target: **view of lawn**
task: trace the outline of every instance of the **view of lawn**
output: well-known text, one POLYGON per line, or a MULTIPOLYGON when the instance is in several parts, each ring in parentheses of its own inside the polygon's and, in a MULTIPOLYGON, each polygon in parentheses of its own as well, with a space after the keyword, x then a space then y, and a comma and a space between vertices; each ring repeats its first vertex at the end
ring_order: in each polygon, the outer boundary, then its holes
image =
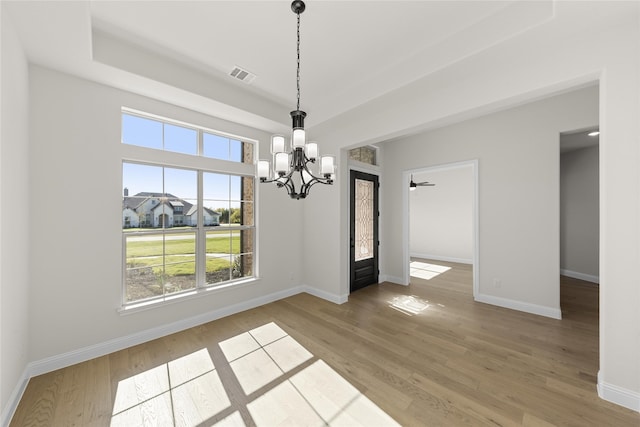
MULTIPOLYGON (((196 236, 194 232, 178 233, 136 234, 126 235, 126 301, 136 301, 195 288, 196 262, 196 236)), ((238 274, 244 255, 241 255, 241 234, 246 231, 234 230, 226 231, 209 231, 206 235, 206 252, 205 279, 207 284, 226 282, 238 274)))
MULTIPOLYGON (((195 274, 195 256, 169 256, 165 257, 164 272, 166 277, 182 275, 191 275, 195 274)), ((128 268, 143 267, 152 267, 153 271, 156 275, 161 275, 163 271, 162 257, 147 258, 137 259, 133 262, 128 263, 128 268)), ((231 264, 229 258, 207 258, 206 265, 206 271, 211 272, 229 268, 231 264)))
MULTIPOLYGON (((191 234, 171 234, 176 239, 156 240, 126 241, 127 268, 146 267, 153 267, 154 273, 161 274, 164 263, 164 272, 166 276, 185 275, 195 274, 195 235, 191 234)), ((229 239, 216 234, 215 237, 208 237, 206 243, 206 254, 240 254, 240 234, 234 234, 229 239)), ((206 272, 215 271, 230 267, 230 261, 228 257, 220 258, 207 257, 206 272)))

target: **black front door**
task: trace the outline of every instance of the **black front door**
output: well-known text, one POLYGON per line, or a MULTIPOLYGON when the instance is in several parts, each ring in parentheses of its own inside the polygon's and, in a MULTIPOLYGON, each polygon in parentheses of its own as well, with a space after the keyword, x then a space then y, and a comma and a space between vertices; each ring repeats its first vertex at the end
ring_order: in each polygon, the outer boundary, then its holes
POLYGON ((378 237, 378 176, 358 171, 351 171, 350 188, 350 290, 353 291, 369 285, 378 283, 378 248, 379 244, 378 237))

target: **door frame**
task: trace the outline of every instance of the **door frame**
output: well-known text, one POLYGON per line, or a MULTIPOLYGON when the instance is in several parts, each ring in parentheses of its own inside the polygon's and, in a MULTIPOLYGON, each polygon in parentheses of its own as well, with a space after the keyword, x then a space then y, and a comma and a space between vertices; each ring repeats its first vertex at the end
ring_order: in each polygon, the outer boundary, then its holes
POLYGON ((479 237, 479 184, 478 159, 464 161, 412 169, 403 171, 402 180, 403 184, 402 199, 402 221, 403 275, 404 285, 409 285, 410 281, 410 238, 409 185, 412 174, 428 172, 434 172, 457 168, 468 167, 472 167, 473 185, 472 217, 473 251, 473 294, 474 300, 479 293, 479 258, 480 254, 479 237))

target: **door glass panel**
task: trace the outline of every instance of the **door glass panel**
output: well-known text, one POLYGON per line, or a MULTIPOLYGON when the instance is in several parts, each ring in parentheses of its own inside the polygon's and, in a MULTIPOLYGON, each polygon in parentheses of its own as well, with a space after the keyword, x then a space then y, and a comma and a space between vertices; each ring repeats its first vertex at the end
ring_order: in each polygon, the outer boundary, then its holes
POLYGON ((374 183, 371 181, 356 179, 355 182, 355 261, 358 261, 374 257, 374 216, 373 212, 374 198, 374 183))

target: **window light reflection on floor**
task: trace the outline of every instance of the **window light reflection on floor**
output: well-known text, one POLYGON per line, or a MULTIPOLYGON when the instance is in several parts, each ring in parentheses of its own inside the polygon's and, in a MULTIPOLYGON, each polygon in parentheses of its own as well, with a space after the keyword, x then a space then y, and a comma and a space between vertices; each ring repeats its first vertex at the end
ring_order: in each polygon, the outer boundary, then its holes
POLYGON ((396 422, 323 361, 312 354, 277 325, 272 322, 221 342, 216 346, 202 349, 122 380, 118 383, 111 421, 112 426, 150 425, 181 426, 214 425, 218 426, 254 424, 258 426, 286 425, 302 425, 399 426, 396 422), (235 390, 233 407, 228 395, 229 390, 235 390), (233 374, 218 375, 219 369, 233 374))
POLYGON ((110 426, 127 426, 151 424, 173 426, 176 417, 188 418, 188 424, 195 425, 205 421, 221 411, 229 407, 230 403, 221 380, 206 349, 203 349, 120 381, 117 388, 110 426))
POLYGON ((410 261, 410 276, 427 280, 429 280, 451 269, 451 267, 439 265, 417 261, 410 261))
POLYGON ((425 310, 430 306, 429 301, 422 300, 417 297, 409 295, 401 295, 393 298, 389 303, 390 307, 409 315, 415 315, 419 314, 425 310))

